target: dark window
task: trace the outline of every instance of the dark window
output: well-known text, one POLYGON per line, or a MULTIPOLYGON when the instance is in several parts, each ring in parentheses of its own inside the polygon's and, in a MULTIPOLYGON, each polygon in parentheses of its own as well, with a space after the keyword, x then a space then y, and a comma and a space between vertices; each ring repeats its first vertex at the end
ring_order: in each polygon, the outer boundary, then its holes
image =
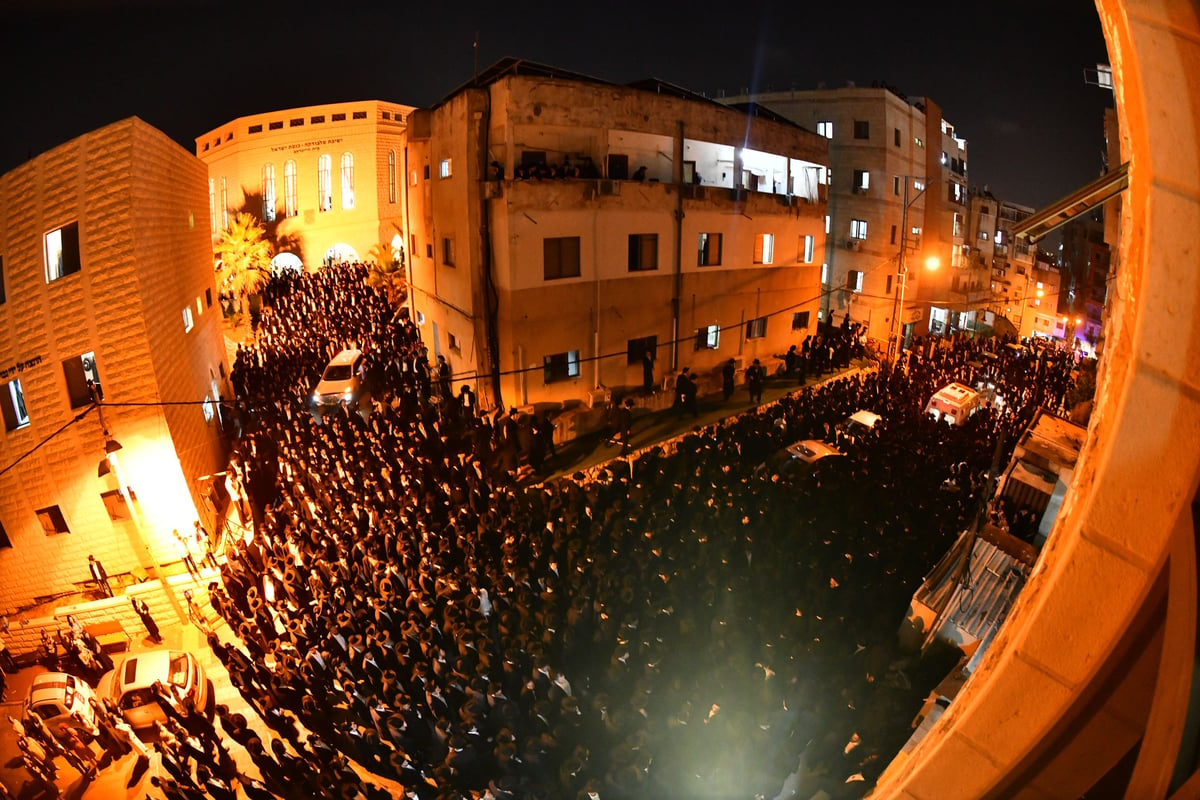
POLYGON ((89 405, 96 399, 102 399, 103 395, 97 369, 94 352, 90 352, 61 361, 71 409, 77 408, 89 405), (97 392, 94 399, 92 390, 93 386, 97 392))
MULTIPOLYGON (((127 521, 132 519, 132 514, 120 490, 116 489, 104 492, 100 495, 111 521, 127 521)), ((137 498, 132 489, 127 489, 131 500, 136 502, 137 498)))
POLYGON ((628 271, 652 271, 657 269, 658 241, 658 234, 630 234, 628 241, 628 271))
POLYGON ((71 274, 79 272, 81 268, 79 241, 78 224, 74 222, 49 232, 44 236, 46 281, 49 283, 71 274))
POLYGON ((289 127, 294 127, 303 126, 304 122, 303 118, 294 118, 296 119, 291 119, 289 123, 289 127))
POLYGON ((44 531, 47 536, 70 533, 70 531, 59 507, 56 505, 43 509, 37 510, 36 513, 44 531))
POLYGON ((897 226, 892 224, 890 234, 890 244, 896 244, 897 240, 897 226))
POLYGON ((364 111, 356 111, 352 113, 352 118, 357 120, 362 119, 366 119, 368 114, 364 111))
POLYGON ((212 307, 212 292, 211 288, 206 288, 205 293, 206 307, 212 307))
POLYGON ((325 115, 318 115, 310 118, 310 124, 319 124, 325 122, 325 115))
POLYGON ((792 318, 792 330, 797 330, 806 329, 809 327, 810 311, 801 311, 799 312, 794 312, 792 318))
POLYGON ((263 128, 262 124, 253 125, 248 127, 248 133, 253 134, 262 132, 263 128))
POLYGON ((430 165, 426 164, 423 169, 423 178, 427 181, 430 179, 431 169, 430 165))
POLYGON ((433 250, 433 243, 426 243, 426 257, 432 259, 434 255, 433 250))
POLYGON ((854 123, 854 138, 864 140, 869 139, 869 121, 855 120, 854 123))
POLYGON ((716 324, 696 329, 694 349, 698 351, 704 349, 715 350, 719 348, 720 327, 716 324))
POLYGON ((869 172, 866 170, 861 170, 855 169, 853 172, 853 183, 852 188, 855 190, 859 190, 866 191, 869 187, 869 172))
POLYGON ((621 154, 610 154, 607 159, 607 178, 614 180, 623 180, 628 178, 628 156, 621 154))
POLYGON ((643 356, 645 352, 650 352, 652 356, 657 357, 657 336, 647 336, 628 340, 627 359, 627 365, 640 364, 643 362, 643 356))
POLYGON ((886 283, 885 294, 891 294, 892 290, 894 275, 888 275, 886 279, 886 283))
POLYGON ((6 299, 4 280, 3 257, 0 255, 0 304, 5 303, 6 299))
POLYGON ((0 548, 11 548, 12 545, 3 526, 2 522, 0 522, 0 548))
POLYGON ((0 410, 2 414, 6 431, 14 431, 31 423, 25 404, 22 386, 19 378, 0 385, 0 410))
POLYGON ((452 267, 455 266, 454 240, 450 237, 443 237, 443 265, 452 267))
POLYGON ((340 121, 344 121, 346 117, 344 113, 335 113, 331 115, 331 121, 335 122, 340 121))
POLYGON ((698 241, 698 266, 713 266, 721 264, 722 252, 722 241, 723 235, 719 233, 700 233, 698 241))
POLYGON ((522 151, 521 154, 520 166, 528 168, 533 166, 546 165, 546 155, 545 151, 522 151))
POLYGON ((544 379, 546 383, 551 383, 577 377, 580 375, 579 350, 544 356, 544 379))
POLYGON ((901 144, 901 132, 899 128, 894 128, 894 145, 898 148, 901 144))
POLYGON ((767 317, 760 317, 746 322, 746 339, 753 339, 765 337, 767 324, 767 317))
POLYGON ((283 128, 283 124, 282 121, 269 122, 269 130, 279 130, 283 128))
POLYGON ((580 237, 551 237, 544 239, 544 280, 553 280, 562 278, 577 277, 581 276, 580 261, 580 237))

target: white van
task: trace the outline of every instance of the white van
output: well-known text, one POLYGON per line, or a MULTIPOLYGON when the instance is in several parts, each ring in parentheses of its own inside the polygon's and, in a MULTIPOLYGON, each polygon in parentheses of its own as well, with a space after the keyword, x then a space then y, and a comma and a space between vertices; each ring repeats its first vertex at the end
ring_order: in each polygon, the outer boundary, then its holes
POLYGON ((977 391, 955 381, 942 388, 929 401, 926 410, 936 421, 943 421, 952 426, 962 425, 981 408, 987 405, 990 400, 986 393, 977 391))
POLYGON ((95 696, 88 684, 81 679, 69 674, 58 672, 46 672, 35 676, 29 690, 24 707, 27 716, 29 710, 34 710, 56 734, 60 724, 65 723, 70 727, 81 727, 72 715, 78 714, 83 721, 83 727, 95 728, 95 712, 89 701, 95 696))

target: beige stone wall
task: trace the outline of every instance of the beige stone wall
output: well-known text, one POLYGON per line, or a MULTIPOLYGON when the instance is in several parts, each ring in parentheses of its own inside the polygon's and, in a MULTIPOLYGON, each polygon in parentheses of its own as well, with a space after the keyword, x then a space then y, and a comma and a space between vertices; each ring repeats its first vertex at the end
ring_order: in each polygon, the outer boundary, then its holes
MULTIPOLYGON (((77 138, 0 177, 5 212, 0 237, 8 297, 0 312, 0 370, 32 360, 38 363, 20 373, 31 421, 27 427, 0 435, 0 465, 33 453, 0 477, 0 521, 14 547, 0 550, 0 607, 15 607, 89 579, 86 555, 95 554, 113 575, 144 563, 126 523, 112 523, 99 494, 117 487, 114 475, 96 477, 105 446, 99 410, 70 409, 62 361, 94 351, 105 398, 104 423, 125 449, 118 455, 148 523, 149 545, 165 557, 177 557, 163 536, 196 516, 189 489, 195 477, 215 469, 222 453, 215 425, 175 425, 162 407, 119 404, 203 399, 207 383, 191 377, 227 369, 214 307, 196 315, 193 332, 185 335, 181 308, 213 288, 207 233, 203 166, 166 136, 133 117, 77 138), (72 220, 79 225, 81 271, 46 285, 42 250, 43 233, 72 220), (46 537, 34 511, 58 504, 71 532, 46 537)), ((188 407, 182 414, 203 417, 198 407, 188 407)))

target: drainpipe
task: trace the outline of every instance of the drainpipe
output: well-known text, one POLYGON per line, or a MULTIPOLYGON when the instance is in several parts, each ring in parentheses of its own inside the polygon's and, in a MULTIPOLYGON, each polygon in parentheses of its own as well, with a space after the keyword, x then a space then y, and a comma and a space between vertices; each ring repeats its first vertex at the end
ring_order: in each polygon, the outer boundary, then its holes
POLYGON ((671 363, 673 372, 679 370, 679 338, 680 308, 682 288, 682 264, 683 254, 682 223, 684 216, 682 186, 682 164, 684 141, 684 124, 682 120, 678 124, 678 134, 673 146, 674 152, 673 174, 676 187, 676 207, 674 215, 674 228, 675 240, 671 307, 672 319, 672 336, 671 363))
MULTIPOLYGON (((497 318, 499 301, 493 278, 493 253, 490 243, 490 202, 485 196, 480 198, 480 243, 484 285, 484 301, 483 305, 488 357, 488 366, 492 380, 493 399, 496 407, 504 408, 501 387, 498 324, 497 318)), ((486 87, 481 90, 475 89, 469 91, 482 91, 485 104, 479 124, 479 147, 477 168, 485 179, 487 175, 490 128, 490 90, 486 87)))
POLYGON ((404 171, 402 183, 404 187, 404 212, 405 240, 404 245, 407 253, 406 264, 406 275, 408 290, 408 302, 410 314, 410 319, 414 325, 416 324, 415 293, 413 266, 413 261, 415 257, 415 249, 412 245, 413 239, 411 232, 409 187, 409 150, 406 130, 406 140, 403 152, 404 171))

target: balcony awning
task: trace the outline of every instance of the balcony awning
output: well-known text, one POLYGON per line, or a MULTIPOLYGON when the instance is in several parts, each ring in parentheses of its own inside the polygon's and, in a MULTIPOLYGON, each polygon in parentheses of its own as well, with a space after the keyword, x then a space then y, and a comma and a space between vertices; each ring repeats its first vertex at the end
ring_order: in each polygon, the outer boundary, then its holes
POLYGON ((1036 242, 1058 227, 1093 208, 1098 207, 1128 187, 1128 161, 1092 182, 1020 222, 1012 228, 1011 235, 1018 238, 1022 237, 1036 242))

